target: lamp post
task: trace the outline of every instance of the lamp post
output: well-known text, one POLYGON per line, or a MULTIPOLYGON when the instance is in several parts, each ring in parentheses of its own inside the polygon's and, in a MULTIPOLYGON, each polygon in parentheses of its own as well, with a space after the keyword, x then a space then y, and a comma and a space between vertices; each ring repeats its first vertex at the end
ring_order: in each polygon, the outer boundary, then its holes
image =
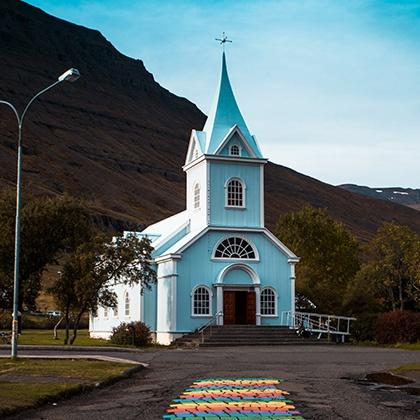
POLYGON ((15 237, 14 279, 13 302, 13 309, 11 349, 11 357, 16 358, 18 353, 17 349, 18 325, 19 298, 20 282, 20 220, 21 198, 21 183, 22 161, 23 152, 22 147, 22 130, 25 117, 28 110, 32 103, 40 96, 62 82, 66 81, 73 82, 77 80, 81 75, 77 69, 71 68, 57 78, 58 80, 49 86, 39 92, 29 101, 21 115, 20 116, 14 105, 6 101, 0 100, 0 104, 3 104, 11 108, 17 118, 18 126, 18 145, 17 168, 17 180, 16 203, 15 237))

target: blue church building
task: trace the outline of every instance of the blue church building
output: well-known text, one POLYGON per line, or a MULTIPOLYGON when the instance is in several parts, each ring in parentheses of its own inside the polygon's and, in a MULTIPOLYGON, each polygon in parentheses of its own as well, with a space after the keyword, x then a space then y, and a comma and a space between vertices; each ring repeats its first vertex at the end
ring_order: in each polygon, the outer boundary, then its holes
POLYGON ((98 313, 90 318, 90 332, 92 337, 109 337, 112 328, 120 323, 140 320, 149 325, 158 343, 169 344, 175 339, 202 326, 212 320, 217 325, 233 324, 282 325, 282 313, 286 311, 294 312, 295 296, 295 266, 299 258, 264 226, 264 167, 268 160, 263 156, 256 139, 250 132, 234 97, 228 74, 225 55, 223 51, 221 74, 214 102, 202 131, 192 130, 185 163, 183 169, 186 173, 186 210, 172 216, 148 227, 136 235, 151 238, 157 273, 157 284, 142 294, 139 286, 116 286, 115 290, 118 297, 118 306, 114 308, 99 308, 98 313))

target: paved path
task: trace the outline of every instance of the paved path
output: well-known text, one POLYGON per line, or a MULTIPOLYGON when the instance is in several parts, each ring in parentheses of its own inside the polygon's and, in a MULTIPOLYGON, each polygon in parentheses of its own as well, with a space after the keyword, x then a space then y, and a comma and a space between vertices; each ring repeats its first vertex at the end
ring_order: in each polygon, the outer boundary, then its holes
MULTIPOLYGON (((106 356, 130 359, 150 363, 149 367, 136 374, 132 378, 99 390, 61 402, 56 406, 49 406, 13 417, 13 419, 73 420, 86 419, 139 419, 148 420, 161 419, 170 402, 198 378, 215 377, 268 377, 284 379, 282 389, 289 391, 296 406, 307 419, 396 420, 400 419, 411 420, 418 419, 419 413, 414 411, 420 405, 413 396, 397 392, 374 390, 355 381, 369 372, 384 370, 407 363, 420 363, 420 353, 393 349, 343 346, 275 346, 269 347, 206 348, 196 350, 160 350, 141 353, 119 353, 106 352, 106 356)), ((46 351, 37 354, 49 355, 46 351)))

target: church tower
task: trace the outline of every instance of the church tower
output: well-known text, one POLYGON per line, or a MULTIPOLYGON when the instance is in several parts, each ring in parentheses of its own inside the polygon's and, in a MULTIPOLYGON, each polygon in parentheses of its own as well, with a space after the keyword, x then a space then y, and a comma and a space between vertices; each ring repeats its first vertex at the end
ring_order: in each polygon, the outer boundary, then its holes
POLYGON ((202 131, 192 130, 185 164, 183 168, 187 175, 187 201, 186 206, 192 232, 205 227, 264 228, 264 166, 267 161, 263 156, 255 138, 250 132, 240 111, 233 92, 228 75, 225 52, 223 50, 221 76, 212 107, 204 127, 202 131))

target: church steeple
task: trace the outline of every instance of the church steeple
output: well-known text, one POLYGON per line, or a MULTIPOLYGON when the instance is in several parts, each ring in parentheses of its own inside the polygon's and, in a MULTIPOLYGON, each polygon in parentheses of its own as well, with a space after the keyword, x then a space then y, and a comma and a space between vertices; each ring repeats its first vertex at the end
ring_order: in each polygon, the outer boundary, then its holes
POLYGON ((251 134, 240 111, 233 92, 228 75, 225 52, 223 50, 222 57, 222 66, 220 80, 216 93, 213 104, 203 130, 205 134, 205 149, 204 153, 209 154, 216 154, 228 136, 235 128, 238 129, 246 141, 254 157, 262 158, 261 152, 255 139, 251 134))

